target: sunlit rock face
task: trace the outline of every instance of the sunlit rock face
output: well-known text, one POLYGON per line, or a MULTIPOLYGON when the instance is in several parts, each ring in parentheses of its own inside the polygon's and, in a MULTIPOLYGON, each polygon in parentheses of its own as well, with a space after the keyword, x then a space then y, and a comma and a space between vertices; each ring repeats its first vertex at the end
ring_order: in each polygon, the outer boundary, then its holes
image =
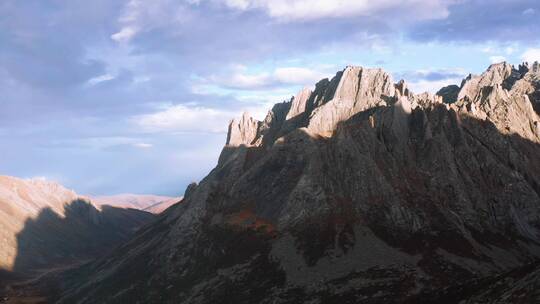
MULTIPOLYGON (((190 186, 182 203, 168 210, 158 222, 147 227, 114 253, 81 269, 64 274, 63 290, 57 299, 62 303, 226 303, 392 303, 446 300, 467 301, 488 280, 534 261, 540 256, 540 147, 539 118, 534 106, 538 103, 538 64, 515 67, 506 64, 492 66, 480 76, 469 76, 459 87, 448 90, 456 100, 445 102, 444 96, 412 93, 403 80, 395 84, 390 75, 379 69, 348 67, 332 78, 319 81, 313 90, 303 90, 290 101, 276 104, 262 122, 245 115, 231 123, 226 143, 217 166, 200 184, 190 186)), ((511 292, 506 301, 513 302, 511 292)))

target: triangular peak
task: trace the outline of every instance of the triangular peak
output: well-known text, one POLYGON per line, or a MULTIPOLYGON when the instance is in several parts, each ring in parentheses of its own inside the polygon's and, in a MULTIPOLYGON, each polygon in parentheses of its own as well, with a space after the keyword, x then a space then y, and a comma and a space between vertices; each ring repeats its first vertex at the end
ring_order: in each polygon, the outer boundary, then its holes
POLYGON ((230 146, 251 145, 255 139, 257 135, 258 127, 260 122, 252 117, 250 116, 248 112, 244 112, 240 119, 232 119, 229 125, 227 138, 226 145, 230 146))
POLYGON ((310 97, 313 91, 309 88, 305 87, 297 93, 296 96, 293 97, 291 107, 286 117, 287 120, 295 117, 305 112, 307 102, 310 97))

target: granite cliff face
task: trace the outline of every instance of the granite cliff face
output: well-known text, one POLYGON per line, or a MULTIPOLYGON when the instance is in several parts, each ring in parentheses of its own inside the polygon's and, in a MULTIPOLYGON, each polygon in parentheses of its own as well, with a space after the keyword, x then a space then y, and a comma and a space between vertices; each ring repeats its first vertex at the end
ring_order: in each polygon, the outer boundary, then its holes
MULTIPOLYGON (((540 83, 540 70, 537 63, 516 68, 504 63, 490 66, 482 75, 467 77, 459 88, 449 86, 439 95, 413 94, 403 81, 395 83, 389 74, 379 69, 348 67, 333 78, 320 81, 313 90, 304 89, 290 101, 275 105, 262 122, 245 115, 231 122, 226 143, 216 168, 198 185, 191 185, 186 192, 183 203, 171 208, 114 253, 96 262, 52 278, 61 280, 60 293, 53 298, 60 303, 372 303, 490 301, 520 302, 519 293, 490 294, 488 290, 505 275, 537 261, 540 255, 540 134, 538 110, 540 83)), ((539 296, 527 293, 529 300, 539 296)))

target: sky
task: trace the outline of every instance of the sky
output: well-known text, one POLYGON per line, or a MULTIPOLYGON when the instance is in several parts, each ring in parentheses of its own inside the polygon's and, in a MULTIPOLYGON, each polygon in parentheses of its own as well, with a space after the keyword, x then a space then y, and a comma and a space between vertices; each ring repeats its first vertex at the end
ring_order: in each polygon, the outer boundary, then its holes
POLYGON ((469 73, 480 73, 494 62, 507 61, 513 64, 540 59, 540 0, 151 0, 0 0, 0 174, 29 178, 44 178, 57 181, 81 194, 104 195, 123 193, 147 193, 180 196, 191 181, 199 181, 216 165, 218 156, 225 142, 228 121, 246 111, 261 119, 273 104, 288 99, 303 87, 312 87, 320 79, 330 77, 348 65, 380 67, 391 73, 395 81, 404 78, 414 92, 435 92, 442 86, 459 83, 469 73))

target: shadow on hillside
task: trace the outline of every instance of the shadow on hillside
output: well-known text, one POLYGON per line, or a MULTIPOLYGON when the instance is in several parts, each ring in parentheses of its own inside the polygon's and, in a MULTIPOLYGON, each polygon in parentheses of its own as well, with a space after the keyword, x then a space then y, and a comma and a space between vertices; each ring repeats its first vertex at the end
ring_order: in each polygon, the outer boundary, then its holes
POLYGON ((49 208, 42 209, 36 218, 30 218, 26 220, 24 227, 17 235, 17 253, 12 272, 24 274, 34 273, 75 264, 104 255, 127 239, 140 227, 154 219, 153 214, 133 209, 122 209, 104 205, 101 210, 96 209, 93 205, 83 200, 75 200, 64 206, 64 216, 59 215, 49 208))

